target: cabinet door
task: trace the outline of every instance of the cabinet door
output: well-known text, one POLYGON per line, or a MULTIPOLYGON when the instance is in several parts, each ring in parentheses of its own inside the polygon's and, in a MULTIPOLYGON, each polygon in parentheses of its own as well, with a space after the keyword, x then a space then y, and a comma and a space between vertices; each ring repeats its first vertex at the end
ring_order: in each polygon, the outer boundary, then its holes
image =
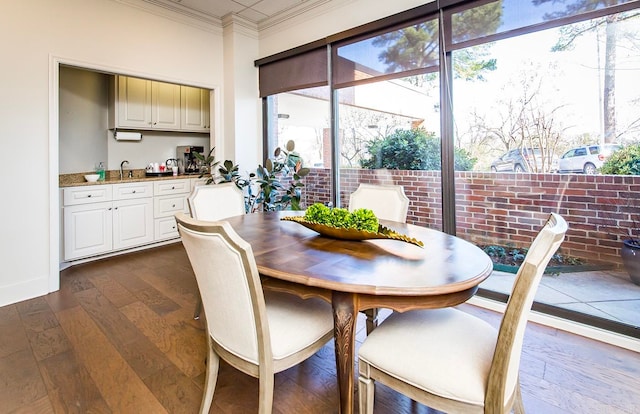
POLYGON ((174 217, 164 217, 155 219, 155 240, 165 240, 180 237, 177 229, 177 224, 174 217))
POLYGON ((64 207, 64 260, 71 260, 103 253, 108 252, 112 250, 112 202, 104 202, 81 205, 76 205, 68 207, 64 207))
POLYGON ((156 129, 173 130, 178 130, 181 128, 180 121, 180 85, 171 84, 153 81, 152 84, 152 128, 156 129))
POLYGON ((186 86, 181 86, 181 125, 183 130, 188 130, 196 132, 208 132, 210 129, 209 121, 210 117, 209 112, 210 108, 209 101, 209 90, 186 86))
POLYGON ((117 126, 122 127, 149 129, 152 125, 152 99, 151 81, 142 79, 119 76, 117 77, 118 87, 118 117, 117 126))
POLYGON ((134 199, 113 201, 113 248, 118 249, 127 248, 141 245, 154 241, 153 206, 153 198, 145 198, 143 199, 134 199))

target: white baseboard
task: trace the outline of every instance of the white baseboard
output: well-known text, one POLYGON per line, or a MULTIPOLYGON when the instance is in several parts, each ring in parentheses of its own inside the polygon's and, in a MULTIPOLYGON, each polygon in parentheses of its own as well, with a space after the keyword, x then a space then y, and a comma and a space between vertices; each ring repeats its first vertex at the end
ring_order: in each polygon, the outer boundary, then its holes
POLYGON ((14 284, 0 287, 0 307, 16 303, 22 301, 45 295, 49 292, 49 277, 48 275, 38 278, 24 281, 14 284))

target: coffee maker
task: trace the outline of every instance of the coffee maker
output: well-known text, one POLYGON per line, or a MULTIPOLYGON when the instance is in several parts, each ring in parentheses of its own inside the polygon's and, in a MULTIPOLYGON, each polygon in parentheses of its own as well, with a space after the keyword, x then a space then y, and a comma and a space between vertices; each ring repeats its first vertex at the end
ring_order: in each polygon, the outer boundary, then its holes
POLYGON ((183 170, 184 168, 183 174, 200 174, 201 169, 202 165, 202 161, 196 158, 195 154, 196 152, 200 153, 204 155, 204 146, 177 146, 176 153, 176 157, 179 167, 181 162, 183 170))

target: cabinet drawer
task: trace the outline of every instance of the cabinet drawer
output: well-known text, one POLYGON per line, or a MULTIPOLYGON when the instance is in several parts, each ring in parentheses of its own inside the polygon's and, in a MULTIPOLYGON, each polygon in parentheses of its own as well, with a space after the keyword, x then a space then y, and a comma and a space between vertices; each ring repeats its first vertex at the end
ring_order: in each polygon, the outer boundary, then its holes
POLYGON ((134 199, 143 198, 148 198, 153 196, 153 183, 149 182, 145 183, 139 182, 141 183, 137 183, 117 184, 113 185, 113 199, 116 200, 134 199))
POLYGON ((97 185, 95 186, 68 187, 63 189, 63 202, 65 206, 93 203, 108 201, 112 200, 112 185, 97 185))
POLYGON ((185 194, 178 196, 154 197, 154 216, 155 218, 171 216, 178 212, 188 212, 188 206, 185 194))
POLYGON ((155 219, 155 230, 154 234, 155 236, 155 240, 161 240, 175 238, 179 237, 177 226, 174 216, 170 216, 166 217, 155 219))
POLYGON ((188 179, 177 179, 179 180, 174 180, 154 181, 154 195, 157 196, 188 193, 191 191, 190 180, 188 179))

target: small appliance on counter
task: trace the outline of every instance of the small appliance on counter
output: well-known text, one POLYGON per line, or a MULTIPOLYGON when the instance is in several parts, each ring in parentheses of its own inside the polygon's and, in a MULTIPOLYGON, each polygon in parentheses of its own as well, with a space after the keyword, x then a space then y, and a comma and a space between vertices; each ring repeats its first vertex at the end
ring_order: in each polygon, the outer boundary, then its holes
POLYGON ((179 171, 180 174, 192 174, 190 175, 200 174, 201 169, 202 165, 202 161, 198 160, 194 154, 196 153, 204 153, 204 146, 178 146, 176 150, 176 158, 180 167, 184 169, 184 171, 179 171))

